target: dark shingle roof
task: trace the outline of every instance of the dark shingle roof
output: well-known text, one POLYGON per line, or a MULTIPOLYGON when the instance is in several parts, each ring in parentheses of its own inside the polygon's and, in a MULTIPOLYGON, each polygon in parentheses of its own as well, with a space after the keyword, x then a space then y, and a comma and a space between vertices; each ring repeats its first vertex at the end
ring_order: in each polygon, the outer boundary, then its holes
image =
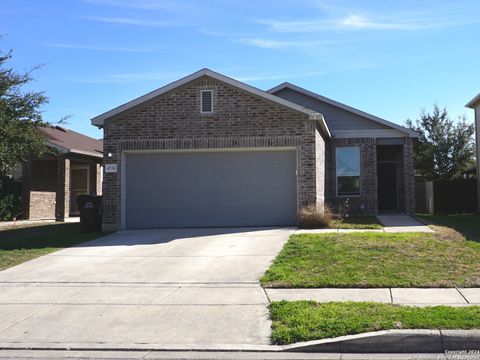
POLYGON ((44 137, 48 145, 59 148, 66 152, 78 153, 91 156, 102 157, 103 151, 103 144, 102 140, 98 140, 71 130, 58 126, 53 127, 41 127, 39 130, 44 137))

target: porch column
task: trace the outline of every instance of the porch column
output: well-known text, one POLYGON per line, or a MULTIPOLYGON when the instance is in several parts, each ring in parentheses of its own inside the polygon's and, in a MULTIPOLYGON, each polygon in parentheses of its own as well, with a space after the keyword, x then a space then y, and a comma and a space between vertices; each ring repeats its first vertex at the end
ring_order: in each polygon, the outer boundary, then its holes
POLYGON ((413 214, 415 211, 415 187, 414 166, 413 143, 413 139, 406 137, 404 142, 403 149, 403 164, 404 168, 403 171, 404 177, 403 181, 404 193, 404 202, 405 212, 408 214, 413 214))
POLYGON ((102 168, 101 164, 96 164, 94 165, 95 181, 95 186, 94 193, 97 195, 101 195, 102 193, 102 168))
POLYGON ((57 178, 56 201, 55 207, 56 219, 58 221, 65 221, 66 218, 69 217, 70 209, 70 160, 64 155, 60 155, 57 161, 57 178))

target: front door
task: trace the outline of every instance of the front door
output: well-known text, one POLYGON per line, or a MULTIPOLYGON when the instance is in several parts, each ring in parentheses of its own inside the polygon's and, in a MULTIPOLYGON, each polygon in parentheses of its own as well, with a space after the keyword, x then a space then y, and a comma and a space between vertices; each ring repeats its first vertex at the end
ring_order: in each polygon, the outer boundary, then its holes
POLYGON ((79 167, 71 167, 70 188, 70 215, 78 215, 79 213, 77 205, 76 200, 79 195, 86 194, 90 194, 89 187, 89 166, 83 166, 79 167))
POLYGON ((378 203, 379 211, 398 211, 397 174, 396 163, 392 162, 388 162, 386 163, 378 163, 377 166, 378 197, 378 203))

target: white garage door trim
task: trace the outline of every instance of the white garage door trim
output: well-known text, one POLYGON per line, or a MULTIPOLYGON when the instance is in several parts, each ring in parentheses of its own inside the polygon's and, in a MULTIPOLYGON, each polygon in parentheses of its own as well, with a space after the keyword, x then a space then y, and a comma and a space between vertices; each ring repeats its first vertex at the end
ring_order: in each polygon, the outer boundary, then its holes
POLYGON ((257 148, 229 148, 207 149, 179 149, 157 150, 124 150, 121 155, 120 180, 121 181, 120 185, 121 189, 120 193, 121 197, 121 229, 125 230, 127 227, 126 210, 127 206, 126 201, 126 177, 127 159, 127 155, 130 154, 173 153, 190 153, 213 152, 218 152, 222 153, 227 152, 275 152, 294 151, 296 161, 295 165, 296 171, 296 196, 297 200, 296 205, 296 211, 298 212, 299 187, 298 174, 298 165, 299 161, 298 156, 298 151, 297 147, 261 147, 257 148))

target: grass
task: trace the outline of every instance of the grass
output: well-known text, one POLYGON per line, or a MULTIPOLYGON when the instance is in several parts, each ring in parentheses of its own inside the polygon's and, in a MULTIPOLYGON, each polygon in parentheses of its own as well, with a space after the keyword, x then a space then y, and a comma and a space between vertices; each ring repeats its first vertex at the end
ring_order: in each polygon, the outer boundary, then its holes
POLYGON ((480 242, 480 214, 471 214, 449 215, 441 215, 417 214, 417 217, 425 223, 449 227, 464 235, 467 239, 476 241, 480 242))
POLYGON ((305 234, 293 235, 261 279, 262 286, 268 287, 307 288, 336 287, 361 287, 365 288, 380 287, 475 287, 480 285, 480 243, 437 233, 351 233, 337 234, 305 234))
POLYGON ((347 218, 337 219, 333 219, 328 227, 334 229, 382 229, 383 227, 375 216, 363 215, 365 216, 350 216, 347 218))
POLYGON ((307 301, 299 301, 291 302, 281 301, 270 304, 270 316, 272 320, 272 341, 276 344, 287 344, 302 341, 307 341, 382 330, 397 329, 480 329, 480 306, 458 307, 441 306, 421 308, 378 303, 343 302, 319 303, 307 301))
POLYGON ((81 233, 79 223, 51 223, 37 226, 22 227, 13 229, 4 230, 0 230, 0 270, 13 266, 32 259, 76 244, 97 238, 106 234, 104 233, 81 233))

